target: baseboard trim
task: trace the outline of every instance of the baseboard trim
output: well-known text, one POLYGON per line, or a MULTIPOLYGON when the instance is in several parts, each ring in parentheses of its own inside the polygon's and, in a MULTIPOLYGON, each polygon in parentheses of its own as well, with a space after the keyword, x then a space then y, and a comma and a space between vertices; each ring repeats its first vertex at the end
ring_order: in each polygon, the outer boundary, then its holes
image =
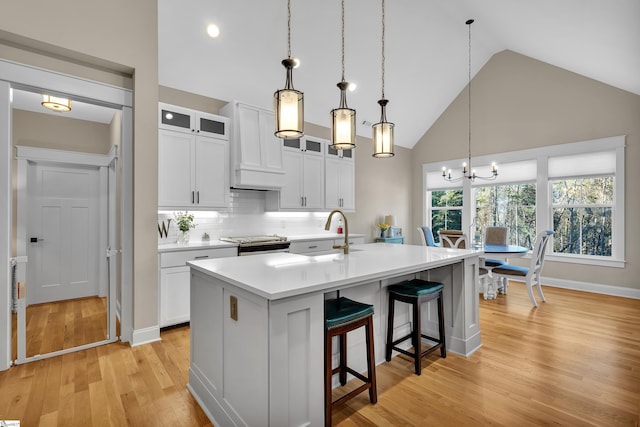
POLYGON ((132 347, 156 341, 160 341, 160 328, 157 326, 147 328, 135 330, 133 329, 132 340, 130 344, 132 347))
POLYGON ((561 288, 580 291, 588 292, 635 299, 640 299, 640 289, 637 289, 600 284, 584 282, 553 278, 543 276, 541 279, 541 283, 546 286, 561 288))

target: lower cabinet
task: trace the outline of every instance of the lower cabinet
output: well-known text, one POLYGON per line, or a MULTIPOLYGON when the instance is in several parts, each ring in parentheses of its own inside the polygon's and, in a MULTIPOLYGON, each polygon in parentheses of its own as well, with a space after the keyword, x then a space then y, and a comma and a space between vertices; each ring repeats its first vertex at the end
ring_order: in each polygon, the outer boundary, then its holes
POLYGON ((159 254, 160 271, 159 276, 160 285, 159 300, 159 327, 165 327, 190 321, 190 268, 185 263, 191 260, 237 256, 237 247, 227 247, 224 248, 184 250, 169 252, 163 252, 159 254))

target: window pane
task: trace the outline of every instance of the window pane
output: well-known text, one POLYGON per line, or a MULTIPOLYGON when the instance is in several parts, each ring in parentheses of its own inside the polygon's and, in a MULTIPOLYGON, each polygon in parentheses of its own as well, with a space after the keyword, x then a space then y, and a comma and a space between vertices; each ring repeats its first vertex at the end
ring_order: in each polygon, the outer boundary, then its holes
POLYGON ((436 243, 439 242, 439 238, 438 231, 442 229, 457 230, 461 230, 462 228, 461 222, 462 222, 462 209, 434 209, 432 212, 432 229, 436 243))
POLYGON ((587 178, 556 181, 552 181, 552 203, 557 205, 582 204, 613 204, 613 196, 614 180, 612 175, 607 177, 587 178))
POLYGON ((554 252, 559 253, 577 254, 603 256, 611 256, 612 244, 612 208, 605 208, 598 207, 594 208, 553 208, 555 236, 554 234, 554 252))
POLYGON ((456 190, 432 191, 431 204, 432 207, 462 207, 463 199, 463 193, 461 189, 456 190))
POLYGON ((507 185, 476 188, 476 239, 480 239, 485 228, 489 226, 503 226, 509 229, 508 243, 531 248, 535 242, 536 222, 536 184, 518 184, 516 185, 507 185))

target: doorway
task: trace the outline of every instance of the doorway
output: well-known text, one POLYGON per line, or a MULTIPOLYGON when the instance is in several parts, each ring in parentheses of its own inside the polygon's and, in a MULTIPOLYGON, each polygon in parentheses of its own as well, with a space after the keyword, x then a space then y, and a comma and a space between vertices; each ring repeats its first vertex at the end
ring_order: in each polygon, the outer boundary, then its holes
MULTIPOLYGON (((112 342, 119 338, 116 332, 116 313, 120 320, 122 341, 130 341, 132 327, 131 240, 123 237, 132 217, 131 189, 132 94, 129 90, 0 60, 0 127, 8 130, 0 136, 0 164, 6 165, 7 175, 0 176, 0 199, 7 202, 0 211, 0 220, 6 228, 0 228, 0 240, 8 243, 0 248, 0 255, 9 254, 10 267, 0 267, 0 274, 7 276, 6 291, 0 292, 0 302, 8 299, 8 304, 0 304, 0 317, 7 320, 7 328, 0 328, 0 370, 6 369, 13 363, 22 363, 112 342), (83 105, 110 109, 113 119, 109 134, 111 149, 105 154, 77 152, 65 146, 72 138, 59 138, 60 146, 53 148, 42 146, 43 137, 26 138, 22 152, 13 145, 20 145, 13 134, 16 117, 18 92, 37 94, 49 93, 71 99, 75 107, 83 105), (27 337, 28 326, 45 326, 56 322, 51 319, 58 319, 57 328, 40 328, 41 339, 27 337), (27 351, 27 341, 52 341, 45 352, 35 346, 33 351, 27 351), (53 343, 68 335, 69 330, 77 332, 84 337, 65 344, 53 343), (79 319, 80 315, 99 321, 92 323, 64 323, 71 319, 79 319), (26 189, 41 196, 17 199, 17 193, 26 189), (37 314, 30 316, 27 307, 40 309, 37 314), (14 330, 18 338, 16 343, 11 343, 14 330)), ((36 124, 32 129, 50 133, 52 126, 36 124)), ((71 108, 78 113, 81 108, 71 108)))

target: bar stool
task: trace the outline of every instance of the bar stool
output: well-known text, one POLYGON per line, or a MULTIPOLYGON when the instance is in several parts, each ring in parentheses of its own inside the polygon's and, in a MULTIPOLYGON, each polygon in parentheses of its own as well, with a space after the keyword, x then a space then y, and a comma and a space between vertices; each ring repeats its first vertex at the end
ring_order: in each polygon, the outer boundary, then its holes
POLYGON ((343 404, 360 393, 368 389, 370 402, 376 404, 377 398, 373 328, 373 321, 374 307, 342 297, 338 293, 338 298, 325 301, 325 426, 331 426, 332 420, 332 409, 343 404), (347 333, 364 326, 365 331, 367 354, 367 377, 347 366, 347 333), (346 384, 347 372, 364 382, 361 386, 340 397, 336 401, 332 401, 332 376, 338 372, 341 386, 346 384), (338 336, 338 342, 340 357, 339 366, 332 370, 332 340, 333 336, 338 336))
POLYGON ((388 286, 389 297, 388 324, 386 346, 386 360, 390 362, 393 349, 414 359, 415 375, 421 375, 421 358, 440 348, 441 357, 446 358, 446 351, 442 294, 444 284, 416 279, 388 286), (393 336, 394 312, 395 300, 412 305, 413 317, 413 330, 407 335, 394 341, 393 336), (420 308, 421 304, 437 298, 439 333, 439 338, 431 337, 421 333, 421 319, 420 308), (396 346, 401 343, 410 338, 414 349, 413 353, 396 346), (421 337, 437 343, 424 351, 421 351, 421 337))

